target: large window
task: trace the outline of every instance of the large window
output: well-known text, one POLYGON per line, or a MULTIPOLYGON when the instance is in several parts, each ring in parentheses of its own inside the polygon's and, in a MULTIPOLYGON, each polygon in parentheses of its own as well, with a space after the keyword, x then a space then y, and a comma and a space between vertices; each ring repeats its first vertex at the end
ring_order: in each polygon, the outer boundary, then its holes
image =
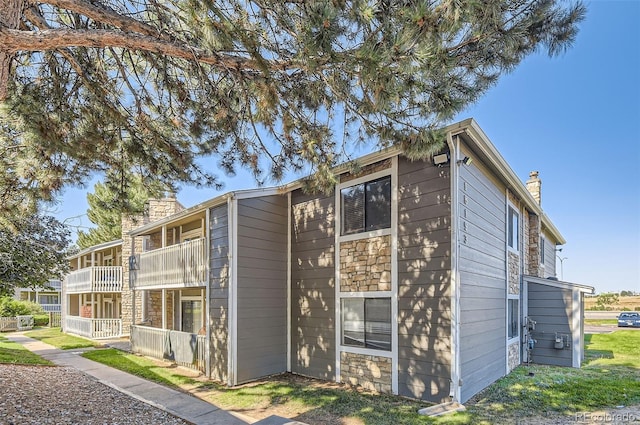
POLYGON ((343 345, 391 351, 391 298, 343 298, 341 302, 342 312, 342 341, 343 345))
POLYGON ((519 337, 519 299, 508 299, 508 309, 507 313, 508 321, 508 339, 510 339, 519 337))
POLYGON ((516 210, 509 206, 508 211, 508 246, 514 250, 518 250, 519 231, 519 227, 518 223, 519 219, 519 215, 516 210))
POLYGON ((342 235, 352 234, 367 231, 389 228, 391 224, 391 180, 390 175, 382 178, 345 188, 341 190, 342 216, 341 215, 342 227, 342 235))

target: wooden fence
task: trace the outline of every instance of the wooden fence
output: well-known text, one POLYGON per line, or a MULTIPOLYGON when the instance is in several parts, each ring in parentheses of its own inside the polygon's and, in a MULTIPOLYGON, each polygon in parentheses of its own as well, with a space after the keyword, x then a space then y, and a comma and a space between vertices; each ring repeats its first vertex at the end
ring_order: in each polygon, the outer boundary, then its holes
POLYGON ((24 316, 6 317, 0 317, 0 331, 17 331, 28 330, 32 329, 34 325, 34 321, 33 316, 29 315, 24 316))

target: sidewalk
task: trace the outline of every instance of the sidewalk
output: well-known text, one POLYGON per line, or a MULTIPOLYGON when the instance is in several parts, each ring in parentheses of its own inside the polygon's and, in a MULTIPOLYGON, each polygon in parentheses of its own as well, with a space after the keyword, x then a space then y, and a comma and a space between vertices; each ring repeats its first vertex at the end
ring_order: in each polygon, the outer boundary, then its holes
POLYGON ((22 345, 26 348, 57 365, 75 368, 93 377, 98 381, 127 395, 177 416, 196 425, 243 425, 254 422, 255 420, 225 411, 212 404, 206 402, 188 394, 146 380, 85 358, 79 355, 82 351, 74 350, 62 350, 18 333, 5 335, 8 339, 22 345))

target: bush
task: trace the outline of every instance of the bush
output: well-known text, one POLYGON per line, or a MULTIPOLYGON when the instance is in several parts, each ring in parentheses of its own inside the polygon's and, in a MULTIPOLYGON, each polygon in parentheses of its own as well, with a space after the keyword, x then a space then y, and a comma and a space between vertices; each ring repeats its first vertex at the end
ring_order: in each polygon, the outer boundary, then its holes
POLYGON ((10 297, 2 297, 0 300, 0 317, 12 317, 20 315, 30 315, 43 314, 44 312, 39 304, 28 301, 23 301, 15 300, 10 297))
POLYGON ((39 315, 34 315, 34 326, 47 326, 49 323, 49 315, 47 314, 37 314, 39 315))

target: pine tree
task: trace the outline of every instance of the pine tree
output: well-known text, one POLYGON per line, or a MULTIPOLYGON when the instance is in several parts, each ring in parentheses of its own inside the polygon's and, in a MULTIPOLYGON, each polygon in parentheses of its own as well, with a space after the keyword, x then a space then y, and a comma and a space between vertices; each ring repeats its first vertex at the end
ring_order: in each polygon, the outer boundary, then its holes
POLYGON ((95 183, 93 193, 87 193, 87 200, 89 205, 88 218, 96 227, 90 229, 86 232, 79 230, 77 244, 82 249, 105 242, 116 240, 122 238, 121 214, 140 214, 144 212, 145 203, 151 198, 160 196, 162 192, 160 185, 155 183, 152 187, 144 187, 141 177, 133 175, 129 179, 129 183, 125 193, 127 197, 124 206, 121 198, 121 194, 118 188, 109 187, 106 183, 95 183))
POLYGON ((402 144, 412 157, 426 157, 442 147, 443 136, 435 131, 533 52, 544 48, 553 57, 572 44, 586 9, 581 3, 541 0, 428 1, 424 0, 265 0, 255 1, 233 0, 4 0, 0 17, 0 205, 49 198, 66 185, 84 181, 91 172, 100 171, 115 186, 133 168, 147 180, 158 179, 170 186, 183 182, 217 185, 218 177, 196 160, 203 155, 216 155, 218 168, 231 173, 238 165, 250 168, 260 182, 267 178, 278 181, 286 170, 314 173, 318 187, 329 187, 332 180, 330 169, 355 142, 383 146, 402 144), (26 199, 9 199, 19 193, 26 199))
POLYGON ((49 279, 62 279, 68 270, 69 263, 67 258, 70 253, 71 242, 69 229, 62 223, 50 216, 39 214, 34 214, 0 222, 0 295, 13 295, 13 289, 17 287, 45 287, 49 279))

